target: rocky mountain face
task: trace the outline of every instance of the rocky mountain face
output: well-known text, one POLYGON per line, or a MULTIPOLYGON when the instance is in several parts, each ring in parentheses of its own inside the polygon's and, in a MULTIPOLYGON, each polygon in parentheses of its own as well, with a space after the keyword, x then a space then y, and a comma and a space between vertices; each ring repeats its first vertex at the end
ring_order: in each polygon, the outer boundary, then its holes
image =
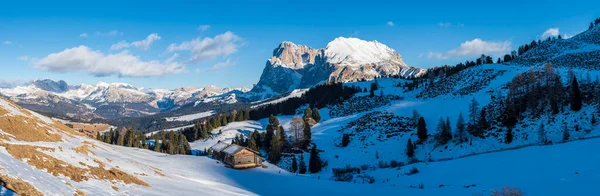
POLYGON ((64 117, 82 119, 87 120, 97 118, 108 118, 131 117, 150 115, 163 111, 174 110, 181 106, 200 101, 209 102, 214 100, 219 101, 236 102, 230 99, 229 93, 243 93, 248 91, 248 89, 238 88, 226 88, 222 89, 214 86, 210 86, 202 88, 181 88, 173 90, 161 89, 148 89, 138 88, 132 85, 123 83, 108 83, 100 82, 95 85, 89 85, 85 84, 77 85, 70 85, 64 81, 56 81, 48 79, 42 80, 35 80, 26 85, 13 88, 0 88, 0 95, 7 97, 25 107, 32 110, 64 117))
POLYGON ((302 45, 297 45, 291 42, 283 42, 273 51, 273 55, 267 62, 260 79, 256 86, 252 90, 253 93, 263 94, 263 98, 288 92, 300 88, 307 88, 326 81, 343 82, 347 82, 356 81, 364 79, 371 79, 382 76, 397 75, 410 78, 423 74, 426 70, 409 66, 404 63, 401 56, 392 49, 376 41, 366 41, 355 38, 349 38, 339 37, 329 43, 325 48, 317 49, 302 45))

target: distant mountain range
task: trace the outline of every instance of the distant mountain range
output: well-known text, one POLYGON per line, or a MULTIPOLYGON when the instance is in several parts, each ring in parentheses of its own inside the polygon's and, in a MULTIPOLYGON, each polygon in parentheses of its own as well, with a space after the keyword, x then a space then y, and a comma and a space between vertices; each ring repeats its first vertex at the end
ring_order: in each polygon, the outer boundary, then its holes
POLYGON ((85 84, 77 85, 71 85, 62 80, 57 81, 49 79, 35 80, 25 85, 12 88, 0 88, 0 94, 7 97, 25 107, 34 110, 73 118, 84 119, 130 117, 150 115, 163 111, 175 110, 184 105, 197 102, 210 102, 223 100, 229 102, 236 102, 236 99, 231 100, 230 93, 243 93, 248 91, 248 89, 240 88, 225 88, 221 89, 214 86, 209 86, 201 88, 181 88, 172 90, 162 89, 149 89, 137 88, 133 85, 122 83, 107 83, 101 82, 95 85, 89 85, 85 84))

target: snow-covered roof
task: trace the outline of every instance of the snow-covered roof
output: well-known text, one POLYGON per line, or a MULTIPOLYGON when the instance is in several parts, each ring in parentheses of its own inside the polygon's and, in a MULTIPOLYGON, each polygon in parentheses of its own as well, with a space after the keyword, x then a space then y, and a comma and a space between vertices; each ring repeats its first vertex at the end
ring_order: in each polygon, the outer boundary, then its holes
POLYGON ((237 145, 233 144, 231 145, 226 148, 222 150, 222 152, 233 155, 234 154, 240 151, 246 147, 244 147, 237 145))
POLYGON ((219 152, 228 147, 230 145, 223 142, 220 142, 216 144, 209 148, 211 149, 211 150, 219 152))

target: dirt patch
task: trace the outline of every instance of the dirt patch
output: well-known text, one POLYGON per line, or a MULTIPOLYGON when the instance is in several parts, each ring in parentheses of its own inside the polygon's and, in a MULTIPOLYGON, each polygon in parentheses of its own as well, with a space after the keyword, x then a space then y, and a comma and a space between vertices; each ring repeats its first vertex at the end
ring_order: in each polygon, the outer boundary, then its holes
POLYGON ((84 134, 89 137, 95 139, 97 135, 97 133, 109 130, 111 126, 108 124, 95 124, 85 123, 70 122, 64 124, 68 124, 72 125, 74 130, 84 134))
POLYGON ((43 196, 43 194, 37 190, 34 186, 27 182, 19 178, 17 179, 11 177, 7 175, 0 175, 0 185, 1 185, 11 190, 20 195, 29 196, 43 196))
POLYGON ((0 129, 14 136, 16 140, 31 142, 36 142, 40 141, 45 142, 58 142, 62 141, 61 135, 54 133, 50 133, 51 129, 49 127, 41 126, 39 125, 44 125, 45 123, 39 120, 16 115, 18 116, 14 116, 4 117, 0 118, 0 129))
POLYGON ((86 196, 88 195, 84 192, 78 189, 76 189, 76 191, 74 195, 75 196, 86 196))
POLYGON ((80 146, 73 148, 72 149, 77 152, 83 155, 87 155, 91 154, 95 156, 97 155, 93 152, 89 150, 90 147, 91 146, 85 143, 80 146))
POLYGON ((163 172, 162 174, 162 170, 159 169, 154 167, 150 166, 154 171, 154 173, 160 176, 164 176, 162 177, 166 176, 163 172))
POLYGON ((113 190, 118 191, 119 189, 115 186, 111 186, 113 190))
POLYGON ((2 108, 0 108, 0 116, 3 116, 9 113, 8 111, 2 108))
POLYGON ((97 161, 101 167, 96 167, 86 166, 89 168, 84 168, 76 167, 68 163, 53 157, 40 151, 40 150, 51 151, 55 149, 26 145, 3 144, 8 152, 14 157, 19 160, 28 159, 27 164, 37 168, 38 169, 43 170, 55 176, 63 175, 74 181, 79 182, 86 181, 91 178, 96 179, 110 181, 120 181, 129 184, 135 184, 149 187, 150 185, 143 181, 118 169, 112 168, 109 170, 104 169, 104 163, 97 161))

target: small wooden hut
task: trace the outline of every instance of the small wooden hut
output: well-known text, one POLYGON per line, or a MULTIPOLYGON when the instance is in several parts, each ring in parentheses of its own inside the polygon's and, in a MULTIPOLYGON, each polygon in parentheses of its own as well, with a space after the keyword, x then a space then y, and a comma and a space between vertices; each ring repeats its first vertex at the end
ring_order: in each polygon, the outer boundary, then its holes
POLYGON ((237 169, 251 168, 256 167, 262 166, 263 159, 258 152, 248 148, 234 144, 228 144, 220 142, 211 147, 211 149, 213 152, 213 157, 218 160, 224 162, 226 166, 237 169))

